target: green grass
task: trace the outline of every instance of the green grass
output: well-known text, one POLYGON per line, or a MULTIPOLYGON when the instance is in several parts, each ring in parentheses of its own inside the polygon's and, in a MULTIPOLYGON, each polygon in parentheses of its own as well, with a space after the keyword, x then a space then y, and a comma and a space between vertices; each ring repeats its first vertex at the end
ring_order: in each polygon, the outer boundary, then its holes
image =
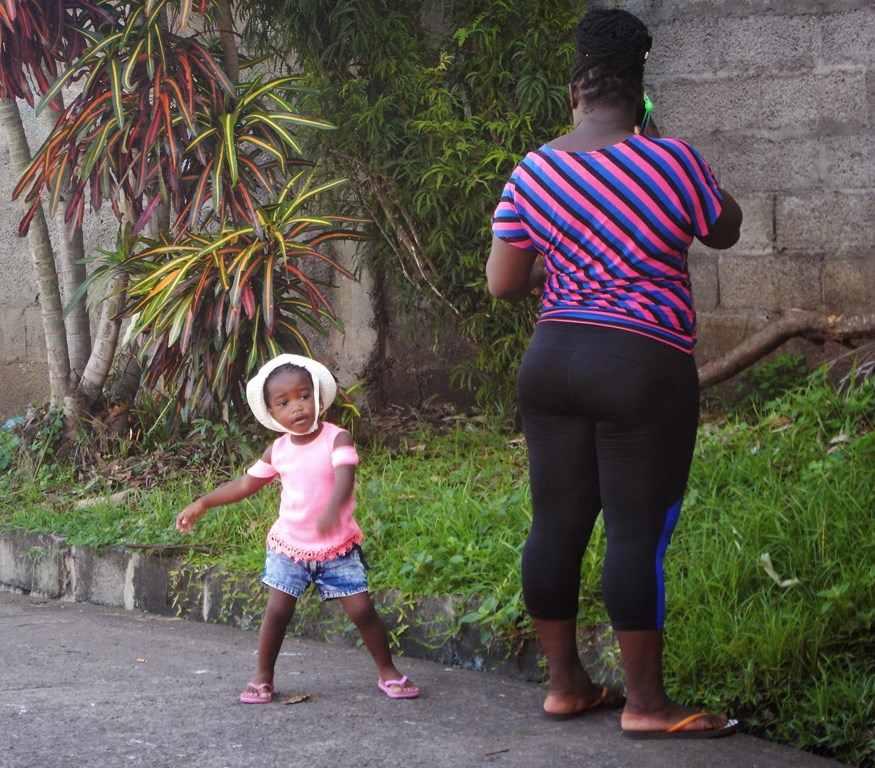
MULTIPOLYGON (((668 616, 666 669, 671 693, 686 702, 729 709, 760 735, 866 768, 875 768, 875 394, 871 379, 839 393, 817 377, 742 418, 730 418, 702 427, 684 510, 667 559, 668 616)), ((394 588, 406 594, 479 598, 467 620, 477 619, 505 639, 532 631, 521 600, 518 564, 530 517, 525 447, 518 435, 486 429, 472 421, 443 436, 425 429, 406 436, 399 447, 362 446, 358 477, 358 519, 365 532, 373 588, 394 588)), ((198 465, 183 461, 158 483, 133 492, 126 500, 75 510, 70 505, 82 497, 120 490, 77 475, 41 446, 29 451, 10 434, 0 435, 0 461, 13 470, 0 475, 0 526, 66 534, 72 542, 98 547, 123 543, 172 544, 190 543, 213 546, 227 570, 250 576, 262 567, 264 532, 274 518, 278 495, 273 487, 233 507, 211 511, 188 538, 173 529, 175 515, 194 495, 217 485, 239 469, 214 456, 204 456, 198 465)), ((581 625, 606 618, 597 592, 604 533, 598 525, 583 570, 581 625)), ((258 441, 229 455, 258 455, 258 441)))

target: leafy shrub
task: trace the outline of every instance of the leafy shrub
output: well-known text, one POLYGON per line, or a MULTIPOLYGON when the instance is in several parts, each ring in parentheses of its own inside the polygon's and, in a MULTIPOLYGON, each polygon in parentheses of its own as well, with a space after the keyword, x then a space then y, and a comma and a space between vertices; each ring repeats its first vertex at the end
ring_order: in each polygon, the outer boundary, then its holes
POLYGON ((249 41, 286 61, 289 49, 319 90, 302 110, 326 116, 339 126, 326 140, 316 134, 306 137, 331 171, 350 178, 353 212, 365 212, 372 220, 376 253, 373 268, 381 287, 414 313, 427 311, 449 323, 470 342, 473 354, 455 370, 455 382, 475 390, 479 404, 513 409, 513 384, 507 372, 516 368, 535 319, 535 301, 516 307, 492 300, 486 289, 484 266, 491 239, 490 218, 508 176, 522 155, 570 127, 567 85, 574 48, 573 29, 582 12, 582 3, 565 0, 545 4, 536 0, 469 0, 439 5, 421 0, 340 0, 327 7, 319 0, 254 1, 244 5, 249 41))
POLYGON ((746 370, 737 377, 734 388, 735 399, 733 405, 736 411, 749 413, 803 383, 808 373, 804 355, 794 355, 780 354, 773 359, 746 370))

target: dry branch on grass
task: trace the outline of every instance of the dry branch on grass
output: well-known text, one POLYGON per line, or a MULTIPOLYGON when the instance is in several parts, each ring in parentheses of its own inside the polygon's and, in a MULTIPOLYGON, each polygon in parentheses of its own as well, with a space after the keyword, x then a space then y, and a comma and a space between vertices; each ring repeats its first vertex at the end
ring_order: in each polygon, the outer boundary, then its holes
POLYGON ((752 365, 791 338, 798 337, 821 343, 828 341, 848 342, 859 339, 875 338, 875 314, 850 315, 826 315, 810 311, 788 310, 720 358, 704 363, 699 369, 700 388, 705 389, 728 379, 752 365))

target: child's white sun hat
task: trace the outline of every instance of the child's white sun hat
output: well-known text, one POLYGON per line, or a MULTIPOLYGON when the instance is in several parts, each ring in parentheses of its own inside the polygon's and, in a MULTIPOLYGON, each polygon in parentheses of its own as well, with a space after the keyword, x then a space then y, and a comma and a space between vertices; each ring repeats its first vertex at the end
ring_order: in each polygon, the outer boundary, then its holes
POLYGON ((259 422, 270 430, 281 432, 291 432, 272 418, 264 398, 264 385, 269 375, 278 367, 288 364, 305 369, 311 376, 314 391, 316 418, 309 432, 313 432, 318 428, 319 418, 328 408, 336 397, 337 385, 330 371, 322 364, 308 357, 290 354, 282 354, 264 364, 255 376, 247 383, 246 392, 248 405, 259 422))

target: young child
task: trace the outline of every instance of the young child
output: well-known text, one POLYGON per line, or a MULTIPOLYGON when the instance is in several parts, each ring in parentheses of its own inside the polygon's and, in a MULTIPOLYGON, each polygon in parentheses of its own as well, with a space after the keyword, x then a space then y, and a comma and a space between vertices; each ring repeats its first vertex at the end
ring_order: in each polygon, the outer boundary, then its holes
POLYGON ((323 600, 338 599, 359 632, 379 671, 378 688, 391 698, 416 698, 420 690, 394 666, 385 629, 371 601, 361 550, 362 533, 353 516, 355 466, 359 460, 348 431, 319 419, 336 397, 336 383, 326 367, 309 358, 285 353, 265 364, 247 386, 247 400, 257 419, 267 428, 282 433, 246 473, 194 501, 177 516, 176 528, 187 533, 208 509, 246 499, 279 476, 282 484, 279 516, 268 533, 266 562, 262 580, 268 587, 268 601, 259 633, 257 671, 240 695, 241 703, 267 703, 273 700, 275 664, 298 599, 313 582, 323 600))

